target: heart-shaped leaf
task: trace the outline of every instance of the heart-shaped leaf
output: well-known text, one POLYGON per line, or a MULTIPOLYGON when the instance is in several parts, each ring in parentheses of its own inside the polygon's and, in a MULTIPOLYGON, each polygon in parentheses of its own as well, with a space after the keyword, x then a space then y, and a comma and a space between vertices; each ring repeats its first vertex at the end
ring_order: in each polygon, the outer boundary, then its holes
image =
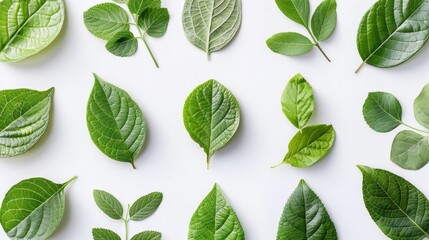
POLYGON ((93 240, 121 240, 120 236, 118 235, 114 232, 110 230, 106 229, 99 228, 95 228, 91 230, 93 231, 92 232, 93 240))
POLYGON ((277 240, 302 239, 308 240, 325 239, 334 240, 338 239, 335 227, 331 219, 322 202, 319 198, 305 182, 303 179, 301 181, 285 205, 280 221, 277 236, 277 240))
POLYGON ((129 215, 131 220, 136 221, 141 221, 147 218, 153 214, 159 207, 161 203, 163 198, 163 194, 159 192, 154 192, 140 198, 134 203, 132 205, 129 211, 129 215))
POLYGON ((412 170, 417 170, 425 166, 429 161, 429 136, 423 136, 412 131, 405 130, 399 133, 395 138, 393 142, 391 153, 391 160, 402 168, 412 170))
POLYGON ((135 169, 134 161, 141 149, 145 139, 145 122, 143 114, 139 107, 124 90, 106 82, 95 74, 95 83, 88 102, 87 111, 87 125, 92 139, 95 144, 104 154, 117 161, 130 162, 135 169))
POLYGON ((142 232, 138 234, 137 234, 130 239, 132 240, 161 240, 162 236, 163 235, 159 232, 151 231, 144 231, 146 232, 142 232))
POLYGON ((63 26, 65 13, 64 0, 28 0, 24 1, 8 0, 4 0, 0 2, 0 61, 9 62, 14 62, 22 60, 37 53, 48 46, 59 34, 63 26))
POLYGON ((423 126, 428 129, 429 129, 429 84, 427 84, 417 98, 415 99, 414 104, 414 112, 416 120, 423 126))
POLYGON ((40 140, 48 126, 50 115, 51 103, 54 90, 52 87, 51 89, 41 92, 28 89, 4 90, 0 92, 0 157, 12 157, 26 152, 30 149, 40 140))
POLYGON ((286 16, 290 19, 306 27, 308 26, 309 17, 310 13, 310 7, 309 0, 276 0, 276 3, 279 8, 283 13, 286 16))
POLYGON ((138 22, 139 25, 149 36, 154 37, 160 37, 164 35, 166 33, 168 25, 170 18, 168 10, 165 8, 150 8, 152 9, 147 9, 144 13, 140 15, 138 22))
POLYGON ((400 103, 395 96, 389 93, 381 92, 371 92, 368 96, 363 107, 363 113, 365 120, 370 127, 374 130, 378 132, 389 132, 399 126, 402 122, 402 108, 400 103))
POLYGON ((240 111, 238 102, 231 92, 221 84, 214 80, 209 80, 195 89, 187 98, 184 106, 183 113, 184 124, 192 139, 196 142, 203 148, 207 155, 207 163, 209 168, 210 159, 215 153, 219 149, 228 143, 228 142, 233 136, 238 128, 240 119, 240 111))
POLYGON ((1 223, 4 230, 10 239, 17 240, 43 240, 47 239, 52 235, 59 225, 63 216, 65 207, 65 198, 64 189, 74 178, 63 184, 56 184, 49 180, 41 178, 33 178, 22 181, 15 185, 7 192, 0 209, 1 223))
POLYGON ((267 45, 273 52, 289 56, 295 56, 304 54, 312 50, 314 44, 306 37, 298 33, 292 32, 286 32, 284 33, 280 33, 276 34, 269 38, 266 42, 267 45))
POLYGON ((138 43, 136 37, 134 37, 133 33, 129 31, 122 31, 114 34, 108 41, 106 45, 106 49, 113 54, 117 56, 124 57, 126 57, 134 55, 137 50, 138 46, 138 43))
POLYGON ((336 0, 324 0, 316 9, 311 19, 311 28, 314 36, 317 40, 321 41, 325 40, 331 36, 336 27, 337 17, 336 7, 337 8, 336 0))
POLYGON ((363 175, 362 189, 365 205, 369 213, 374 221, 379 227, 385 235, 392 239, 417 240, 429 238, 429 204, 428 200, 423 193, 419 191, 416 187, 401 177, 387 171, 379 169, 374 169, 364 166, 358 166, 363 175))
POLYGON ((100 190, 94 190, 93 192, 93 196, 96 203, 99 208, 107 215, 113 219, 118 219, 116 220, 122 219, 123 215, 123 207, 119 200, 111 194, 107 192, 100 190))
POLYGON ((220 50, 226 46, 234 37, 240 28, 241 23, 242 11, 241 0, 186 0, 185 3, 182 20, 185 33, 189 41, 196 46, 205 51, 209 55, 213 52, 220 50))
POLYGON ((228 202, 219 186, 215 184, 214 188, 202 202, 194 214, 191 220, 189 229, 188 240, 211 240, 215 239, 230 240, 245 240, 245 235, 239 220, 233 209, 228 202))

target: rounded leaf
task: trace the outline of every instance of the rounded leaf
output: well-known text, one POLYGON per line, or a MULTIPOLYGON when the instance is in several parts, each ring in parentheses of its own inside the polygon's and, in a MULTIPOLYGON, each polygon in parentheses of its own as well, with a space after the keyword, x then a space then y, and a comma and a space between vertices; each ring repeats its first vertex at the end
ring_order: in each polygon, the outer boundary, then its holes
POLYGON ((381 92, 371 92, 368 96, 364 104, 363 109, 363 113, 365 120, 369 126, 374 130, 378 132, 389 132, 399 126, 402 122, 402 108, 400 103, 395 96, 389 93, 381 92))
POLYGON ((418 134, 412 131, 407 130, 399 133, 394 139, 391 151, 391 160, 399 166, 405 169, 413 170, 417 170, 425 166, 429 161, 429 137, 418 134))
POLYGON ((274 52, 277 53, 289 56, 295 56, 304 54, 308 52, 313 48, 314 44, 306 37, 298 33, 290 32, 280 33, 274 35, 266 41, 267 46, 274 52))
POLYGON ((161 6, 161 1, 159 0, 129 0, 128 3, 128 7, 131 13, 138 15, 142 14, 144 11, 150 8, 160 8, 161 6))
POLYGON ((164 35, 166 33, 168 25, 170 18, 169 13, 167 8, 150 8, 152 9, 147 9, 144 13, 140 15, 138 22, 138 24, 149 36, 154 37, 160 37, 164 35))
POLYGON ((134 36, 132 32, 128 31, 122 31, 114 34, 108 41, 106 45, 106 49, 113 54, 117 56, 124 57, 132 56, 137 51, 138 45, 137 39, 134 36))
POLYGON ((429 84, 426 84, 419 96, 415 99, 414 104, 414 114, 417 121, 423 126, 428 129, 429 129, 429 84))

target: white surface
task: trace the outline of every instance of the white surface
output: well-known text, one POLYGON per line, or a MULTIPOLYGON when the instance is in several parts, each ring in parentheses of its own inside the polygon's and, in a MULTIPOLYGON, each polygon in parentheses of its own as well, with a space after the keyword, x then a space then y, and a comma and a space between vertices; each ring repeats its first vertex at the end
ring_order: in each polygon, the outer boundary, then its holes
MULTIPOLYGON (((387 239, 370 218, 364 206, 361 191, 361 174, 355 166, 361 164, 387 169, 404 177, 429 195, 427 179, 429 165, 418 172, 404 171, 389 161, 390 146, 397 130, 387 134, 376 133, 368 128, 362 117, 361 110, 368 91, 387 91, 396 95, 402 103, 405 121, 417 126, 412 110, 412 102, 427 81, 428 47, 424 48, 415 58, 399 67, 386 70, 365 66, 357 76, 354 71, 361 61, 355 43, 357 28, 363 14, 373 4, 373 0, 353 1, 340 0, 338 4, 339 22, 335 34, 321 45, 334 62, 330 65, 316 49, 306 56, 291 58, 272 53, 265 45, 265 40, 274 33, 296 30, 305 33, 301 27, 286 18, 278 9, 273 0, 263 1, 245 0, 243 4, 243 24, 235 40, 225 50, 213 54, 211 61, 207 61, 205 54, 187 41, 181 27, 181 14, 184 1, 163 0, 163 5, 169 8, 171 15, 169 30, 163 38, 149 40, 161 67, 156 70, 142 43, 137 54, 130 58, 118 58, 105 51, 103 41, 92 36, 84 27, 82 13, 99 1, 67 1, 67 21, 62 35, 52 47, 37 56, 16 64, 0 64, 0 85, 2 89, 26 87, 43 90, 52 86, 56 87, 51 125, 45 136, 33 150, 19 157, 0 160, 0 193, 2 197, 12 185, 23 179, 40 176, 62 183, 77 174, 78 179, 67 188, 67 210, 61 226, 52 238, 56 240, 91 239, 91 227, 111 228, 123 236, 123 223, 111 220, 97 208, 92 198, 92 189, 108 190, 125 203, 131 203, 140 196, 152 191, 162 191, 166 196, 158 212, 147 221, 130 224, 131 234, 150 229, 161 231, 166 240, 187 239, 188 224, 195 209, 217 181, 240 217, 248 240, 264 240, 275 239, 278 222, 285 202, 303 177, 325 204, 336 226, 340 239, 354 240, 369 239, 387 239), (136 162, 138 170, 133 170, 130 165, 110 160, 99 151, 92 142, 86 127, 86 103, 93 84, 92 72, 129 92, 143 110, 147 120, 149 134, 143 151, 136 162), (242 113, 241 127, 231 142, 213 157, 211 171, 205 170, 205 156, 202 149, 191 140, 182 123, 182 107, 186 97, 196 86, 212 77, 228 87, 240 102, 242 113), (332 123, 337 131, 337 143, 328 157, 309 169, 296 169, 286 165, 273 170, 269 167, 281 161, 287 150, 287 144, 296 131, 281 111, 280 96, 288 80, 296 73, 302 73, 314 88, 317 107, 310 123, 332 123)), ((313 10, 319 1, 311 0, 313 10)), ((1 232, 0 238, 7 238, 1 232)))

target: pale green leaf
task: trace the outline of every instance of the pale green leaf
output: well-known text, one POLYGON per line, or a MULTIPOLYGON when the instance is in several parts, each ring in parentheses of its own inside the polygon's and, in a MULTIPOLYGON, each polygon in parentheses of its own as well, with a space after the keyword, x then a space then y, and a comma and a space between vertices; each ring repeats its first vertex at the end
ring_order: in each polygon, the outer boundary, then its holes
POLYGON ((0 92, 0 157, 10 157, 24 153, 30 149, 40 140, 48 126, 50 115, 51 103, 54 90, 52 87, 51 89, 41 92, 28 89, 4 90, 0 92))
POLYGON ((87 125, 92 139, 96 146, 105 154, 109 157, 117 161, 128 162, 135 168, 134 162, 143 145, 145 138, 145 122, 143 114, 139 107, 124 90, 104 81, 95 74, 95 83, 88 102, 87 111, 87 125))
POLYGON ((310 11, 310 7, 309 0, 276 0, 276 3, 279 8, 283 13, 285 15, 290 19, 306 27, 308 26, 309 17, 310 11))
POLYGON ((150 8, 160 8, 161 6, 161 1, 159 0, 129 0, 128 2, 128 6, 131 13, 136 14, 137 16, 144 12, 146 10, 150 8))
POLYGON ((311 28, 314 36, 317 40, 322 41, 326 40, 332 34, 336 27, 337 17, 336 7, 337 8, 336 0, 324 0, 316 9, 311 19, 311 28))
POLYGON ((286 32, 284 33, 280 33, 276 34, 269 38, 266 42, 267 45, 273 52, 289 56, 295 56, 304 54, 312 50, 314 44, 306 37, 298 33, 292 32, 286 32))
POLYGON ((414 112, 416 120, 423 126, 428 129, 429 129, 429 84, 427 84, 417 98, 415 99, 414 104, 414 112))
POLYGON ((132 56, 137 51, 138 45, 137 39, 134 36, 132 32, 128 31, 122 31, 114 34, 108 41, 106 45, 106 49, 113 54, 117 56, 124 57, 132 56))
POLYGON ((405 130, 399 133, 395 138, 393 142, 391 153, 391 160, 402 168, 412 170, 417 170, 425 166, 429 161, 429 136, 423 136, 412 131, 405 130))
POLYGON ((94 190, 93 192, 93 196, 96 203, 99 208, 107 215, 113 219, 117 219, 118 220, 122 218, 123 216, 123 207, 119 200, 109 193, 101 190, 94 190))
POLYGON ((166 33, 168 25, 170 18, 169 14, 168 9, 164 8, 151 8, 149 9, 148 9, 140 15, 138 22, 138 24, 149 36, 154 37, 160 37, 164 35, 166 33))
POLYGON ((121 238, 114 232, 110 230, 106 229, 99 228, 95 228, 91 230, 93 231, 92 232, 93 240, 121 240, 121 238))
POLYGON ((240 28, 242 15, 242 5, 241 0, 186 0, 185 3, 182 20, 185 33, 190 42, 199 48, 205 51, 208 55, 213 52, 220 50, 226 46, 234 37, 240 28))
POLYGON ((146 232, 142 232, 138 234, 137 234, 130 239, 132 240, 161 240, 162 236, 163 235, 159 232, 151 231, 144 231, 146 232))
POLYGON ((147 218, 153 214, 159 207, 161 203, 163 198, 163 194, 159 192, 154 192, 140 198, 134 203, 132 205, 129 211, 129 215, 131 220, 136 221, 141 221, 147 218))
POLYGON ((22 60, 37 53, 48 46, 59 34, 63 26, 65 15, 65 8, 63 0, 5 0, 0 2, 0 61, 9 62, 14 62, 22 60))
POLYGON ((221 84, 214 80, 209 80, 196 88, 187 98, 184 106, 183 113, 184 124, 192 139, 196 142, 203 148, 207 155, 208 165, 210 161, 210 157, 214 155, 216 151, 228 143, 238 129, 240 118, 240 111, 238 102, 231 92, 221 84))
POLYGON ((387 132, 391 131, 397 127, 402 123, 402 109, 401 105, 395 96, 389 93, 379 92, 371 92, 368 96, 363 107, 363 113, 365 120, 370 127, 374 130, 378 132, 387 132))
POLYGON ((245 240, 245 234, 238 218, 235 212, 228 202, 219 186, 216 184, 213 189, 202 202, 192 217, 190 224, 188 236, 188 240, 241 240, 245 240))
POLYGON ((281 217, 277 234, 277 240, 299 240, 334 240, 338 239, 335 227, 331 219, 322 202, 319 198, 305 182, 304 180, 301 180, 299 184, 287 202, 285 206, 281 217))
POLYGON ((12 187, 6 194, 3 200, 2 205, 0 210, 1 222, 3 228, 11 240, 45 240, 49 238, 59 226, 64 213, 65 205, 65 198, 64 189, 74 178, 63 184, 56 184, 49 180, 41 178, 32 178, 20 182, 12 187))
POLYGON ((297 74, 289 81, 282 95, 281 99, 282 109, 284 113, 291 123, 296 127, 300 129, 304 127, 308 122, 313 112, 314 108, 314 103, 313 92, 312 88, 308 83, 302 76, 301 74, 297 74))

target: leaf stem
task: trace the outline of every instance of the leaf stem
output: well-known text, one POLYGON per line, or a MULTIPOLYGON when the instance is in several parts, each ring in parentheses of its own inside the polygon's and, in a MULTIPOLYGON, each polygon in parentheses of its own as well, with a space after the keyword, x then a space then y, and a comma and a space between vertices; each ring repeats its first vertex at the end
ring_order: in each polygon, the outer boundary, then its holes
POLYGON ((400 123, 407 127, 411 129, 422 133, 429 134, 429 131, 421 130, 411 126, 403 122, 400 123))
POLYGON ((137 29, 140 36, 140 37, 144 43, 154 63, 157 68, 159 68, 159 65, 156 59, 145 38, 145 34, 142 32, 140 28, 137 24, 137 20, 138 16, 134 14, 133 13, 133 18, 135 23, 132 23, 132 25, 136 26, 137 29))
POLYGON ((211 169, 210 168, 210 158, 211 158, 209 154, 207 154, 206 160, 207 166, 207 170, 211 169))
POLYGON ((355 73, 358 73, 363 66, 365 65, 365 61, 363 61, 356 70, 355 73))
POLYGON ((131 164, 133 168, 133 169, 137 169, 136 168, 134 161, 134 159, 131 163, 131 164))
POLYGON ((68 185, 76 179, 77 179, 77 176, 75 176, 69 180, 65 183, 64 184, 66 187, 68 185))
POLYGON ((283 165, 283 162, 280 163, 276 165, 271 167, 272 169, 275 168, 279 167, 279 166, 283 165))
POLYGON ((125 240, 129 240, 129 231, 128 224, 130 219, 129 218, 129 214, 130 206, 128 203, 128 206, 125 218, 121 219, 124 221, 125 225, 125 240))
POLYGON ((325 52, 324 52, 319 43, 314 36, 308 27, 307 25, 306 27, 305 27, 311 37, 314 42, 314 44, 320 51, 327 60, 328 62, 332 62, 331 61, 325 52))

